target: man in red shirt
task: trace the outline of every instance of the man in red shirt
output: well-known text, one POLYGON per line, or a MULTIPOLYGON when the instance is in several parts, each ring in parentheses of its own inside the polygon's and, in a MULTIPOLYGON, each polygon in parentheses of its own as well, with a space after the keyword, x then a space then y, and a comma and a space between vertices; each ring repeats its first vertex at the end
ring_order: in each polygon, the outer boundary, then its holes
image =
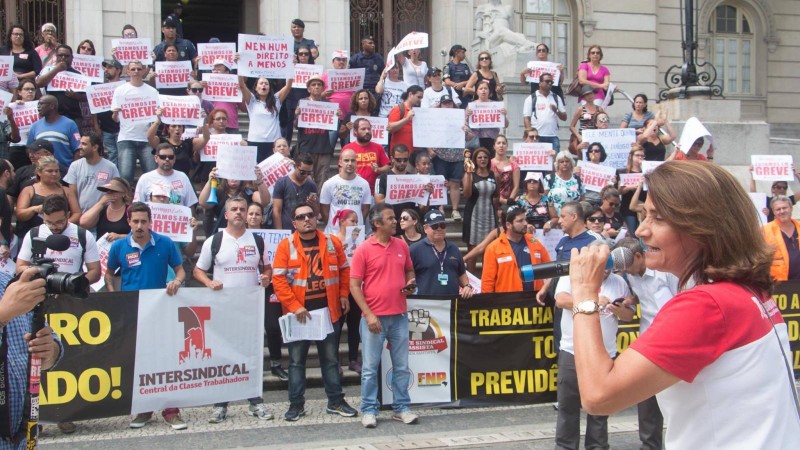
POLYGON ((413 108, 420 106, 423 96, 424 91, 422 87, 412 84, 402 96, 403 102, 393 108, 390 112, 388 118, 388 130, 391 134, 389 149, 399 144, 403 144, 412 150, 411 163, 413 165, 415 161, 414 155, 416 150, 413 144, 413 139, 412 122, 414 115, 413 108))
POLYGON ((391 162, 381 145, 371 142, 372 135, 370 122, 364 118, 360 118, 355 121, 353 126, 356 131, 356 142, 352 142, 346 145, 342 150, 351 149, 355 151, 357 160, 357 173, 369 183, 370 188, 370 192, 374 192, 375 182, 380 175, 389 171, 391 162))

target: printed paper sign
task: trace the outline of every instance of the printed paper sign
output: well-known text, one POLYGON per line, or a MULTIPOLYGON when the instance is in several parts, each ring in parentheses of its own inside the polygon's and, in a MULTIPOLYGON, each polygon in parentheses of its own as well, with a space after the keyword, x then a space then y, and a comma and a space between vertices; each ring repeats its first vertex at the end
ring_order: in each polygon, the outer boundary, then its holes
MULTIPOLYGON (((664 161, 648 161, 646 160, 642 162, 641 166, 643 174, 647 174, 651 172, 660 165, 664 163, 664 161)), ((645 181, 643 185, 643 190, 646 191, 648 190, 647 182, 645 181)))
POLYGON ((471 102, 468 107, 473 112, 469 117, 469 127, 473 129, 492 128, 505 128, 505 113, 502 111, 505 107, 503 102, 471 102))
POLYGON ((13 95, 9 92, 0 89, 0 123, 4 123, 7 121, 7 117, 5 113, 3 113, 6 107, 10 105, 13 95))
POLYGON ((319 76, 322 75, 324 69, 322 65, 301 64, 297 63, 299 64, 295 64, 295 73, 294 80, 292 86, 294 88, 305 88, 307 87, 306 83, 308 79, 315 75, 319 76))
POLYGON ((164 124, 187 125, 195 126, 202 121, 200 100, 196 95, 176 96, 159 95, 159 105, 161 109, 161 119, 164 124))
POLYGON ((686 122, 682 131, 679 143, 680 150, 685 154, 689 151, 693 143, 700 138, 704 138, 703 148, 701 152, 712 144, 714 143, 713 137, 709 131, 705 127, 696 117, 691 117, 686 122))
POLYGON ((19 142, 27 142, 27 140, 31 126, 35 122, 40 119, 38 112, 38 101, 32 101, 28 102, 22 103, 15 102, 9 105, 12 111, 14 120, 19 130, 21 141, 19 142))
POLYGON ((13 70, 14 60, 14 56, 0 56, 0 81, 11 81, 16 79, 16 75, 13 70))
POLYGON ((793 168, 793 160, 791 155, 751 155, 751 161, 753 168, 752 174, 754 180, 763 181, 793 181, 794 177, 793 168))
POLYGON ((480 278, 467 271, 466 273, 468 278, 469 283, 472 287, 473 293, 476 294, 480 294, 482 289, 481 280, 480 278))
POLYGON ((300 113, 298 116, 298 128, 308 128, 330 130, 334 131, 338 129, 338 122, 337 113, 340 107, 337 103, 307 100, 299 100, 300 113))
POLYGON ((103 56, 97 55, 84 55, 75 53, 73 57, 72 67, 77 70, 92 82, 101 83, 105 82, 104 73, 102 68, 103 56))
POLYGON ((392 69, 395 65, 396 59, 396 55, 401 52, 399 51, 398 51, 396 47, 394 47, 388 52, 386 60, 386 66, 384 70, 388 73, 388 71, 392 69))
POLYGON ((432 206, 447 205, 449 201, 447 193, 447 184, 443 175, 419 175, 428 178, 433 187, 428 204, 432 206))
POLYGON ((293 56, 294 43, 292 38, 287 36, 270 36, 238 34, 238 48, 240 55, 238 66, 238 74, 247 77, 258 77, 288 79, 294 77, 293 56))
POLYGON ((242 101, 242 94, 239 87, 238 76, 233 74, 215 74, 204 74, 203 79, 207 83, 202 95, 203 100, 212 101, 229 102, 238 103, 242 101))
POLYGON ((156 81, 156 89, 173 88, 186 88, 188 84, 192 79, 191 73, 192 71, 192 61, 159 61, 155 63, 156 81))
POLYGON ((356 69, 332 69, 328 70, 328 84, 327 89, 337 92, 354 92, 363 88, 363 86, 365 75, 365 68, 358 68, 356 69))
POLYGON ((290 159, 279 153, 275 153, 261 162, 257 165, 262 174, 262 180, 272 196, 273 189, 278 179, 289 174, 294 168, 294 162, 290 159))
MULTIPOLYGON (((631 145, 636 142, 636 130, 632 128, 626 128, 624 129, 587 129, 581 131, 583 142, 592 143, 599 142, 605 149, 607 157, 603 164, 604 165, 620 169, 626 168, 627 163, 627 159, 631 149, 631 145)), ((583 159, 588 159, 585 155, 583 159)))
POLYGON ((768 208, 767 201, 767 195, 764 193, 757 193, 749 193, 750 198, 754 205, 759 219, 760 225, 762 226, 768 223, 768 218, 766 214, 764 214, 764 209, 768 208))
POLYGON ((193 230, 191 226, 192 213, 190 208, 182 205, 154 203, 148 203, 152 214, 151 230, 166 236, 176 242, 192 242, 193 236, 193 230))
POLYGON ((458 148, 463 149, 465 145, 465 110, 458 108, 418 108, 413 108, 414 114, 412 121, 413 143, 414 147, 427 148, 458 148))
POLYGON ((643 178, 643 173, 628 173, 624 174, 619 174, 619 185, 624 186, 635 187, 639 185, 643 178))
POLYGON ((412 49, 428 48, 429 44, 429 37, 427 33, 421 32, 411 32, 402 38, 400 42, 394 47, 397 53, 403 52, 412 49))
POLYGON ((92 114, 98 114, 104 112, 111 111, 112 107, 113 95, 116 88, 124 84, 124 81, 118 81, 109 83, 89 85, 86 90, 87 100, 90 110, 92 114))
POLYGON ((158 104, 158 94, 155 92, 146 94, 135 94, 123 96, 119 104, 120 110, 119 117, 121 123, 136 123, 145 122, 149 123, 155 121, 158 104))
POLYGON ((105 276, 107 269, 108 256, 112 243, 107 240, 108 232, 101 237, 96 240, 96 242, 100 260, 101 275, 99 280, 91 286, 93 292, 99 292, 105 285, 105 276))
POLYGON ((185 128, 183 133, 181 136, 181 140, 192 139, 193 139, 199 136, 198 129, 199 128, 193 127, 188 127, 186 128, 185 128))
POLYGON ((248 229, 251 233, 260 235, 265 243, 265 251, 269 264, 273 263, 277 247, 280 241, 286 238, 291 238, 292 230, 255 229, 248 229))
POLYGON ((355 226, 350 226, 346 227, 345 238, 342 244, 344 253, 349 263, 356 249, 365 239, 365 227, 357 225, 355 226))
POLYGON ((551 261, 557 260, 557 254, 556 247, 564 235, 563 231, 556 229, 551 229, 546 235, 542 229, 535 229, 535 235, 536 239, 541 242, 548 252, 551 261))
POLYGON ((578 166, 581 168, 580 173, 580 177, 586 190, 599 192, 612 181, 612 179, 616 174, 616 170, 612 167, 592 163, 585 161, 578 161, 578 166))
MULTIPOLYGON (((353 124, 360 118, 367 119, 371 125, 372 137, 371 141, 381 145, 388 145, 389 141, 388 122, 388 118, 365 116, 352 116, 351 120, 353 124)), ((356 129, 354 124, 353 128, 350 132, 350 142, 356 142, 356 129)))
MULTIPOLYGON (((385 200, 386 204, 396 204, 410 202, 422 204, 426 204, 428 199, 429 194, 425 187, 432 182, 433 177, 429 175, 393 175, 387 177, 387 186, 385 200)), ((446 193, 441 196, 446 198, 446 193)))
POLYGON ((238 180, 256 180, 255 170, 257 155, 257 147, 253 146, 229 145, 225 145, 218 148, 217 171, 218 177, 227 179, 238 180))
POLYGON ((550 74, 553 78, 553 86, 559 86, 561 72, 558 68, 559 64, 554 62, 546 61, 529 61, 527 64, 528 71, 526 77, 526 81, 529 83, 539 83, 539 77, 543 74, 550 74))
POLYGON ((242 134, 211 134, 207 145, 201 150, 200 159, 202 161, 217 161, 217 156, 219 147, 224 146, 231 146, 240 145, 243 140, 242 134))
POLYGON ((90 83, 89 79, 83 75, 65 71, 61 71, 51 80, 47 87, 47 92, 64 91, 85 92, 90 83))
POLYGON ((616 85, 612 82, 610 82, 604 98, 603 101, 600 106, 604 109, 607 109, 613 97, 614 93, 616 90, 616 85))
POLYGON ((197 46, 199 60, 198 67, 201 70, 212 70, 214 60, 223 59, 229 62, 231 67, 235 67, 234 56, 236 49, 236 43, 199 43, 197 46))
POLYGON ((552 143, 515 143, 513 147, 513 156, 519 165, 521 170, 534 171, 553 171, 553 152, 552 143))
POLYGON ((135 38, 131 39, 112 39, 113 56, 125 67, 130 61, 139 61, 145 65, 151 65, 153 62, 151 57, 152 41, 148 38, 135 38))

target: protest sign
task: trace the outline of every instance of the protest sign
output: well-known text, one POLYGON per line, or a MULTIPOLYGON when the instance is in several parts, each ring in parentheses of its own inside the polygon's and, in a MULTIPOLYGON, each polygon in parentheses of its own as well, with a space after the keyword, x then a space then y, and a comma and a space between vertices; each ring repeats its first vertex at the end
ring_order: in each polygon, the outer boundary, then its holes
POLYGON ((359 68, 355 69, 329 69, 327 73, 328 75, 328 85, 326 88, 335 92, 354 92, 363 88, 364 79, 365 77, 365 68, 359 68))
POLYGON ((466 272, 468 279, 468 281, 472 288, 474 294, 480 294, 482 290, 481 278, 476 276, 468 271, 466 272))
POLYGON ((513 155, 521 170, 534 171, 553 171, 553 152, 552 143, 515 143, 513 147, 513 155))
POLYGON ((358 226, 347 226, 346 229, 344 242, 342 242, 343 250, 349 263, 356 249, 365 239, 365 227, 357 225, 358 226))
POLYGON ((679 148, 685 155, 689 151, 693 143, 700 138, 704 138, 703 148, 701 148, 701 152, 714 143, 713 137, 709 131, 705 127, 696 117, 691 117, 686 122, 682 131, 679 143, 679 148))
POLYGON ((398 44, 394 47, 397 53, 404 52, 408 50, 413 49, 427 48, 429 45, 429 37, 427 33, 421 32, 411 32, 402 38, 398 44))
POLYGON ((430 198, 428 204, 432 206, 447 205, 449 201, 447 193, 447 184, 443 175, 420 175, 424 177, 426 176, 429 178, 429 182, 433 185, 433 190, 430 194, 430 198))
POLYGON ((184 130, 183 134, 181 136, 181 140, 192 139, 193 139, 199 136, 198 129, 199 128, 193 127, 186 127, 184 130))
POLYGON ((16 75, 13 70, 14 62, 14 56, 0 56, 0 81, 11 81, 16 79, 16 75))
POLYGON ((288 36, 270 36, 238 34, 238 50, 240 54, 238 65, 238 74, 242 76, 286 79, 294 77, 293 51, 294 45, 293 39, 288 36))
POLYGON ((190 208, 182 205, 173 204, 151 203, 147 203, 151 210, 151 230, 166 236, 175 242, 192 242, 193 236, 193 230, 191 225, 192 213, 190 208))
POLYGON ((7 106, 10 106, 13 95, 9 92, 0 89, 0 123, 3 123, 7 121, 7 116, 3 112, 7 106))
POLYGON ((51 80, 47 87, 48 92, 64 91, 85 92, 90 83, 89 79, 85 75, 65 71, 61 71, 51 80))
POLYGON ((471 102, 468 107, 472 112, 468 119, 470 128, 474 129, 489 128, 504 128, 506 119, 504 111, 505 107, 503 102, 471 102))
POLYGON ((221 178, 236 180, 256 180, 255 170, 257 155, 257 147, 253 146, 244 146, 238 145, 223 145, 218 148, 217 171, 217 176, 221 178))
POLYGON ((92 82, 101 83, 105 82, 102 66, 103 57, 100 55, 85 55, 76 53, 73 56, 72 68, 77 70, 92 82))
POLYGON ((203 70, 212 70, 214 61, 218 59, 223 59, 229 62, 231 67, 235 67, 234 55, 236 51, 236 43, 223 43, 199 43, 197 46, 199 60, 198 63, 198 69, 203 70))
POLYGON ((14 120, 19 130, 21 140, 19 142, 27 142, 29 131, 33 123, 39 120, 38 107, 38 101, 32 101, 21 103, 15 102, 9 105, 12 111, 14 120))
POLYGON ((768 223, 768 218, 766 214, 764 214, 763 210, 768 207, 767 200, 767 196, 765 193, 751 192, 749 195, 754 205, 759 219, 760 225, 764 225, 768 223))
POLYGON ((553 86, 559 86, 561 71, 558 69, 559 63, 547 61, 529 61, 527 64, 526 82, 531 83, 539 83, 539 77, 543 74, 548 74, 552 75, 553 81, 553 86))
MULTIPOLYGON (((625 168, 627 164, 627 159, 631 149, 631 145, 636 143, 636 130, 632 128, 626 128, 622 129, 586 129, 581 131, 582 141, 590 144, 598 142, 602 145, 606 152, 607 157, 603 164, 612 167, 620 169, 625 168)), ((584 150, 584 159, 589 159, 586 155, 584 150)))
POLYGON ((135 38, 131 39, 112 39, 112 56, 125 66, 132 61, 139 61, 145 65, 150 65, 154 62, 151 57, 152 41, 148 38, 135 38))
POLYGON ((203 100, 212 101, 231 102, 238 103, 242 101, 242 94, 239 87, 238 76, 233 74, 216 74, 212 73, 203 75, 203 79, 206 83, 202 96, 203 100))
POLYGON ((791 155, 751 155, 751 158, 753 179, 759 181, 793 181, 795 175, 793 169, 793 160, 791 155))
POLYGON ((257 165, 262 174, 262 180, 272 196, 273 189, 278 179, 289 174, 294 168, 294 162, 290 159, 279 153, 275 153, 261 162, 257 165))
POLYGON ((217 161, 218 150, 220 146, 233 145, 239 145, 243 140, 242 134, 212 134, 206 146, 201 151, 200 156, 200 160, 205 162, 210 161, 217 161))
POLYGON ((173 88, 186 88, 188 83, 192 78, 191 74, 192 70, 192 65, 191 61, 159 61, 155 63, 156 89, 173 88))
POLYGON ((612 167, 592 163, 585 161, 578 161, 578 165, 580 168, 580 177, 586 190, 599 192, 607 185, 612 182, 612 178, 616 176, 616 170, 612 167))
MULTIPOLYGON (((665 161, 648 161, 646 160, 641 162, 641 167, 643 174, 647 174, 663 163, 665 161)), ((647 182, 644 180, 643 186, 643 190, 646 191, 648 190, 647 182)))
POLYGON ((396 204, 410 202, 426 204, 429 194, 424 187, 431 181, 431 175, 395 175, 387 177, 387 184, 385 200, 386 204, 396 204))
MULTIPOLYGON (((352 116, 351 120, 353 124, 359 119, 366 119, 370 122, 371 126, 372 137, 371 141, 381 145, 388 145, 389 141, 388 122, 388 118, 375 117, 369 116, 352 116)), ((350 142, 356 142, 356 129, 354 125, 350 132, 350 142)))
POLYGON ((465 118, 465 110, 458 108, 413 108, 414 114, 412 119, 413 145, 417 147, 430 148, 465 148, 465 134, 464 130, 465 118))
POLYGON ((7 275, 13 278, 16 274, 16 265, 14 260, 9 257, 4 258, 0 260, 0 273, 7 275))
POLYGON ((100 279, 95 283, 91 285, 92 292, 99 292, 105 285, 105 280, 104 280, 107 269, 108 256, 112 243, 108 239, 108 233, 107 233, 97 239, 96 243, 98 252, 101 271, 100 279))
POLYGON ((265 251, 269 265, 273 263, 277 247, 280 241, 286 238, 290 238, 293 231, 289 230, 261 229, 247 229, 252 233, 261 236, 265 244, 265 251))
POLYGON ((635 187, 639 185, 643 178, 643 173, 626 173, 619 175, 619 186, 622 187, 622 186, 635 187))
POLYGON ((610 82, 609 85, 608 89, 606 91, 604 99, 600 106, 605 110, 609 106, 614 94, 616 90, 616 85, 612 82, 610 82))
POLYGON ((551 261, 557 261, 557 254, 556 247, 564 235, 563 231, 556 229, 552 229, 546 233, 541 229, 535 229, 535 238, 542 243, 542 244, 548 252, 551 261))
POLYGON ((306 84, 307 80, 313 76, 318 76, 322 74, 324 69, 322 65, 302 64, 295 64, 295 73, 294 80, 292 86, 294 88, 307 88, 306 84))
POLYGON ((395 48, 397 47, 393 47, 388 53, 387 55, 385 71, 387 73, 395 66, 396 56, 400 52, 395 48))
POLYGON ((308 128, 330 130, 337 130, 338 126, 338 122, 337 113, 340 107, 337 103, 307 100, 299 100, 300 113, 297 117, 297 128, 308 128))
POLYGON ((132 94, 123 96, 119 103, 120 110, 119 115, 120 122, 124 124, 145 122, 150 123, 155 120, 158 106, 158 93, 154 91, 143 94, 132 94))
POLYGON ((200 100, 196 95, 177 96, 159 95, 159 106, 161 109, 161 119, 162 123, 170 125, 188 125, 195 126, 202 122, 200 100))
POLYGON ((89 85, 86 91, 88 105, 92 114, 98 114, 104 112, 111 111, 112 107, 113 94, 117 87, 125 84, 124 80, 109 83, 89 85))

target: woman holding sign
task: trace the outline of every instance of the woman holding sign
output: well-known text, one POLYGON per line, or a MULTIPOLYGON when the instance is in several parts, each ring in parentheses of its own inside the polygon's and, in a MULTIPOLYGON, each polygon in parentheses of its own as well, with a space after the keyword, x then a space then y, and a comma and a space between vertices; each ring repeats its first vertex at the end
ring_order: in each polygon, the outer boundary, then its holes
POLYGON ((639 202, 645 203, 647 192, 640 189, 636 195, 638 183, 632 184, 625 184, 623 175, 638 174, 642 173, 642 163, 645 159, 645 152, 642 146, 634 143, 628 157, 626 168, 618 170, 619 191, 622 196, 620 208, 620 214, 627 227, 628 231, 631 235, 636 231, 639 222, 637 212, 631 209, 631 201, 635 194, 639 202))
POLYGON ((161 119, 162 109, 157 107, 156 115, 156 119, 150 126, 147 133, 148 144, 153 148, 158 148, 159 144, 163 143, 167 143, 171 145, 174 151, 176 157, 173 169, 189 174, 195 154, 199 153, 206 145, 210 137, 209 127, 205 118, 205 111, 201 110, 201 116, 203 119, 203 124, 199 129, 199 134, 196 138, 183 139, 182 137, 185 131, 185 125, 168 124, 166 136, 157 136, 157 131, 162 125, 161 119))
POLYGON ((344 130, 339 133, 339 137, 346 143, 350 143, 350 134, 353 127, 353 121, 355 117, 369 117, 373 116, 372 112, 377 108, 377 102, 368 89, 361 89, 353 94, 351 97, 350 106, 350 111, 347 115, 344 121, 344 130))
POLYGON ((262 180, 262 175, 259 169, 255 168, 257 178, 256 183, 259 189, 254 189, 250 183, 240 180, 224 179, 218 178, 217 173, 218 168, 214 167, 209 174, 208 179, 201 191, 198 199, 200 207, 204 210, 204 217, 203 226, 207 236, 211 236, 218 230, 226 227, 227 223, 224 215, 225 211, 224 205, 228 198, 239 197, 246 199, 248 204, 255 202, 262 204, 268 204, 270 200, 269 192, 262 180), (217 203, 209 203, 212 188, 210 183, 214 179, 219 179, 219 186, 215 188, 217 193, 217 203))
MULTIPOLYGON (((501 128, 478 128, 473 130, 479 139, 481 147, 489 149, 491 157, 494 158, 494 146, 495 140, 501 132, 501 128)), ((477 99, 469 105, 466 111, 468 124, 469 118, 476 110, 474 104, 495 101, 491 99, 491 86, 489 80, 481 80, 477 86, 477 99)), ((509 124, 506 108, 499 109, 504 117, 505 129, 509 124)))
MULTIPOLYGON (((309 97, 309 93, 306 87, 295 87, 290 89, 289 93, 285 100, 286 114, 286 124, 281 131, 281 135, 289 141, 291 141, 293 136, 294 127, 295 111, 299 104, 299 101, 309 97)), ((295 51, 295 56, 298 64, 314 65, 315 61, 310 49, 305 46, 300 46, 295 51)), ((327 75, 325 81, 327 85, 327 75)), ((259 157, 259 162, 262 160, 259 157)))
MULTIPOLYGON (((499 199, 497 185, 494 175, 490 167, 491 156, 488 149, 480 147, 472 154, 472 161, 474 165, 474 171, 466 171, 462 180, 463 194, 467 200, 464 213, 462 240, 468 244, 468 250, 471 250, 482 241, 484 236, 497 226, 496 212, 499 207, 499 199)), ((473 259, 467 269, 474 274, 476 263, 473 259)))
POLYGON ((13 70, 20 81, 26 78, 35 78, 41 70, 42 66, 42 62, 40 57, 36 51, 27 31, 21 24, 13 24, 10 27, 3 47, 0 47, 0 55, 9 56, 14 56, 14 61, 13 70))
POLYGON ((247 139, 248 145, 257 146, 257 163, 262 161, 273 154, 273 146, 275 141, 282 136, 279 118, 281 106, 291 91, 293 80, 288 78, 284 87, 277 92, 273 94, 271 85, 268 78, 258 78, 252 92, 247 86, 245 77, 239 76, 239 85, 242 95, 242 100, 247 109, 250 122, 247 139))

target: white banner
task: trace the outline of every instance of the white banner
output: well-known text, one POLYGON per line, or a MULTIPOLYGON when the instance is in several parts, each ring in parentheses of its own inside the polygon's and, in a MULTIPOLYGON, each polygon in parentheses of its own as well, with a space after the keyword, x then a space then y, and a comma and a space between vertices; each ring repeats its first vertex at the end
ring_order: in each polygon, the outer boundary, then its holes
POLYGON ((238 76, 233 74, 211 74, 204 74, 203 79, 207 83, 202 95, 203 100, 211 101, 232 102, 237 103, 242 101, 242 94, 239 87, 238 76))
POLYGON ((327 71, 328 77, 328 85, 326 89, 336 92, 354 92, 363 88, 363 86, 365 75, 365 68, 359 68, 355 69, 330 69, 327 71))
POLYGON ((262 174, 262 178, 263 182, 268 189, 271 195, 278 179, 291 173, 294 168, 294 162, 290 159, 279 153, 275 153, 261 162, 257 166, 262 174))
POLYGON ((793 159, 791 155, 751 155, 751 161, 753 168, 753 179, 763 181, 793 181, 795 176, 793 172, 793 159))
POLYGON ((166 236, 175 242, 191 242, 193 238, 193 230, 191 226, 192 213, 190 208, 182 205, 172 204, 148 203, 151 210, 152 217, 150 229, 155 232, 166 236))
POLYGON ((265 243, 265 252, 267 256, 269 264, 273 263, 278 243, 282 240, 291 236, 292 231, 283 229, 279 230, 269 229, 248 229, 251 233, 260 235, 265 243))
POLYGON ((86 91, 87 99, 91 113, 94 114, 98 114, 104 112, 111 111, 112 107, 113 94, 117 87, 125 84, 125 81, 118 81, 114 82, 101 84, 96 84, 88 86, 86 91))
POLYGON ((84 55, 75 53, 73 57, 72 67, 88 78, 91 82, 102 83, 105 81, 104 76, 103 67, 102 69, 103 56, 99 55, 84 55))
POLYGON ((426 204, 428 199, 429 193, 425 190, 425 186, 431 182, 431 175, 391 175, 387 177, 387 185, 385 199, 386 204, 397 204, 410 202, 426 204))
POLYGON ((643 173, 628 173, 624 174, 619 174, 619 186, 637 187, 643 178, 643 173))
MULTIPOLYGON (((371 125, 372 137, 371 141, 381 145, 388 145, 389 141, 388 122, 388 118, 375 117, 369 116, 352 116, 351 120, 354 125, 356 120, 363 118, 368 120, 371 125)), ((356 130, 355 125, 350 131, 350 142, 356 142, 356 130)))
POLYGON ((238 74, 247 77, 257 77, 287 79, 294 77, 293 53, 294 43, 292 38, 288 36, 270 36, 238 34, 238 49, 240 56, 238 63, 238 74))
POLYGON ((0 123, 4 123, 8 121, 7 116, 4 112, 5 108, 11 105, 11 101, 14 95, 4 90, 0 90, 0 123))
POLYGON ((559 64, 555 62, 545 61, 529 61, 527 64, 527 68, 526 81, 529 83, 539 83, 539 77, 543 74, 550 74, 553 78, 553 86, 558 86, 560 81, 560 71, 558 68, 559 64))
POLYGON ((580 169, 580 177, 586 190, 600 192, 602 188, 608 185, 616 174, 616 170, 612 167, 596 164, 581 160, 577 162, 580 169))
POLYGON ((414 147, 427 148, 465 148, 465 110, 458 108, 413 108, 414 114, 412 121, 413 143, 414 147))
POLYGON ((224 146, 233 146, 242 144, 243 138, 241 134, 211 134, 208 143, 201 151, 200 156, 200 160, 205 162, 210 161, 217 161, 217 156, 219 147, 224 146))
POLYGON ((16 79, 16 75, 13 70, 14 60, 14 56, 0 56, 0 81, 10 81, 16 79))
POLYGON ((139 330, 137 334, 132 409, 133 414, 173 407, 190 407, 261 396, 263 380, 263 339, 264 289, 259 287, 234 288, 224 287, 223 294, 206 288, 181 288, 175 296, 168 296, 164 289, 140 291, 138 313, 139 330))
POLYGON ((764 193, 748 193, 755 207, 760 224, 762 226, 768 223, 768 218, 766 214, 764 214, 763 209, 768 208, 767 201, 767 195, 764 193))
POLYGON ((201 113, 201 105, 200 100, 196 95, 177 96, 159 95, 159 106, 162 110, 161 121, 165 124, 185 125, 196 126, 202 122, 201 113))
POLYGON ((257 163, 257 147, 253 146, 231 145, 226 145, 218 147, 217 172, 218 177, 227 179, 238 180, 255 180, 256 178, 254 169, 257 163))
POLYGON ((151 55, 152 43, 149 38, 134 38, 132 39, 112 39, 112 47, 114 50, 112 56, 120 62, 125 67, 131 61, 139 61, 145 65, 151 65, 153 62, 151 55))
POLYGON ((47 87, 47 92, 66 91, 70 90, 74 92, 85 92, 90 83, 89 79, 83 75, 65 71, 61 71, 51 80, 47 87))
POLYGON ((92 292, 99 292, 105 285, 105 276, 107 269, 108 256, 112 243, 107 240, 108 233, 99 238, 98 238, 96 242, 100 260, 101 273, 100 278, 97 282, 91 285, 92 292))
POLYGON ((223 59, 229 62, 230 66, 235 68, 234 56, 236 49, 236 43, 198 43, 197 47, 199 60, 198 63, 198 68, 201 70, 213 70, 213 62, 218 59, 223 59))
POLYGON ((324 69, 322 65, 300 64, 295 64, 295 74, 292 86, 294 88, 305 88, 307 87, 306 83, 308 79, 315 75, 319 76, 322 75, 324 69))
POLYGON ((156 90, 155 92, 144 94, 134 94, 123 96, 119 105, 120 108, 119 117, 121 123, 138 123, 143 122, 150 123, 155 120, 158 106, 158 94, 156 90))
MULTIPOLYGON (((590 129, 582 130, 581 133, 583 142, 592 143, 599 142, 605 149, 607 157, 604 165, 620 169, 625 168, 627 164, 627 159, 631 149, 631 145, 636 142, 636 130, 632 128, 626 128, 624 129, 590 129)), ((584 149, 584 160, 586 158, 584 149)))
POLYGON ((564 235, 563 231, 556 229, 551 229, 548 233, 544 233, 544 230, 540 229, 535 229, 535 236, 538 241, 539 240, 548 252, 551 261, 557 260, 557 254, 556 249, 557 245, 563 237, 564 235))
POLYGON ((191 74, 192 70, 192 61, 159 61, 155 63, 156 89, 173 88, 181 88, 186 89, 192 78, 191 74))
POLYGON ((300 113, 297 117, 297 128, 306 128, 321 129, 335 131, 338 127, 337 111, 340 109, 338 103, 307 100, 299 100, 300 113))
POLYGON ((433 186, 433 190, 430 195, 429 205, 433 206, 446 205, 450 202, 447 193, 447 184, 443 175, 419 175, 429 177, 429 181, 433 186))
POLYGON ((20 142, 27 142, 28 134, 33 123, 39 120, 38 107, 38 101, 31 101, 20 104, 17 101, 9 105, 12 111, 14 120, 18 127, 21 139, 20 142))
POLYGON ((503 102, 471 102, 468 107, 472 112, 468 119, 468 126, 473 129, 490 128, 505 128, 505 115, 502 111, 505 107, 503 102))
POLYGON ((402 38, 400 42, 393 49, 398 53, 413 49, 427 48, 429 45, 429 37, 427 33, 421 32, 411 32, 402 38))
POLYGON ((552 143, 515 143, 513 147, 513 156, 516 160, 521 170, 534 171, 539 171, 548 172, 553 170, 553 150, 552 143))

